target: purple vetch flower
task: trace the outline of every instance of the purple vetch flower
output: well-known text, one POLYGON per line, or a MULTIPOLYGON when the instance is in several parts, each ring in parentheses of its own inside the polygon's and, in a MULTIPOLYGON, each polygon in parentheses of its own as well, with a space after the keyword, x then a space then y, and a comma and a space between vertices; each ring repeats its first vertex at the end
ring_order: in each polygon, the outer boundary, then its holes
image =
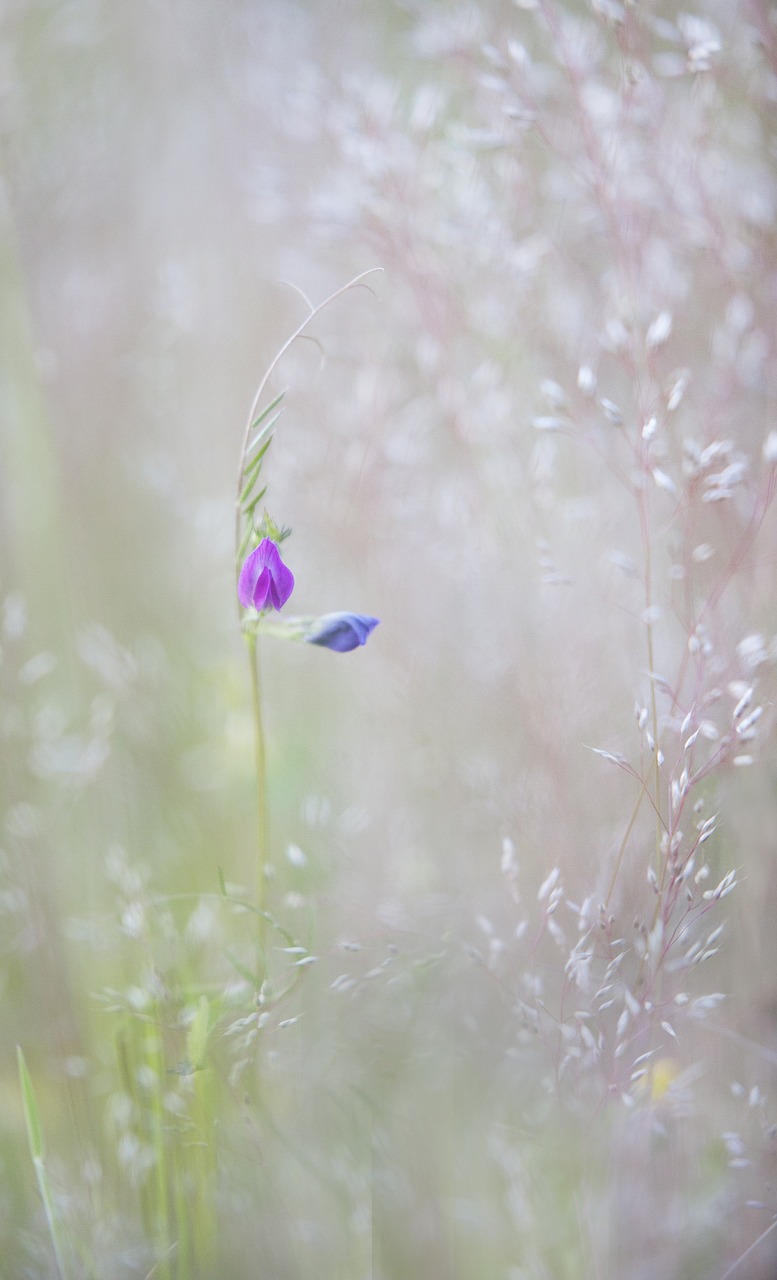
POLYGON ((345 612, 337 612, 317 618, 310 631, 304 638, 307 642, 326 647, 339 652, 348 652, 364 644, 374 628, 378 625, 379 620, 373 617, 345 612))
POLYGON ((264 538, 245 560, 238 579, 238 594, 241 605, 246 608, 252 607, 260 612, 266 609, 280 610, 291 595, 294 585, 293 573, 283 564, 277 545, 269 538, 264 538))

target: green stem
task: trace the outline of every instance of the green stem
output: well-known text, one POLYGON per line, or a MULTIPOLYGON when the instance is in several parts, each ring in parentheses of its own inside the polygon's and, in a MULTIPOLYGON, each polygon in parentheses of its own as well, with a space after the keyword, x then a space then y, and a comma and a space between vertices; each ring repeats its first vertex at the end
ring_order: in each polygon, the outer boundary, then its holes
MULTIPOLYGON (((269 840, 266 776, 266 752, 262 717, 259 655, 256 635, 248 635, 246 639, 248 650, 251 679, 251 700, 254 725, 255 764, 257 807, 257 826, 256 901, 260 912, 266 911, 266 876, 269 840)), ((260 935, 264 934, 264 921, 260 915, 260 935)))
POLYGON ((17 1058, 26 1130, 34 1169, 55 1258, 57 1276, 58 1280, 67 1280, 67 1275, 54 1200, 52 1195, 45 1165, 45 1155, 43 1133, 33 1082, 28 1070, 21 1047, 17 1045, 17 1058))
POLYGON ((146 1062, 156 1076, 157 1083, 151 1095, 149 1120, 151 1128, 151 1141, 156 1153, 155 1170, 154 1224, 156 1240, 160 1255, 156 1265, 159 1280, 172 1280, 173 1272, 170 1262, 170 1250, 173 1243, 177 1244, 172 1217, 172 1207, 170 1201, 170 1163, 162 1093, 165 1079, 165 1066, 160 1037, 161 1033, 154 1026, 149 1026, 146 1031, 143 1049, 146 1062))

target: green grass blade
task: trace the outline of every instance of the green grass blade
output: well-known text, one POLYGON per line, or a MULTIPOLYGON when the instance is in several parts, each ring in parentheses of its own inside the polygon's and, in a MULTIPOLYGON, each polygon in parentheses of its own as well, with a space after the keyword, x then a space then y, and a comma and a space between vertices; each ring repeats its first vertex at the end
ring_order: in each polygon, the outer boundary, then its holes
POLYGON ((67 1280, 67 1272, 64 1261, 54 1203, 44 1163, 45 1150, 42 1128, 34 1088, 21 1047, 17 1045, 17 1058, 26 1130, 38 1187, 42 1202, 54 1254, 59 1280, 67 1280))
POLYGON ((17 1058, 24 1113, 25 1123, 31 1154, 33 1161, 44 1159, 45 1154, 42 1130, 34 1089, 32 1082, 21 1047, 17 1045, 17 1058))

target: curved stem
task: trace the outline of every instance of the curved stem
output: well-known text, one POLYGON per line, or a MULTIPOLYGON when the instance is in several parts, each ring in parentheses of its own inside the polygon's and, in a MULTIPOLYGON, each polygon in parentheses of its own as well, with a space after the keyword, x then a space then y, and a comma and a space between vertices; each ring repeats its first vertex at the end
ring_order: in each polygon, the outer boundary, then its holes
POLYGON ((240 497, 245 457, 251 430, 257 408, 261 400, 270 377, 284 355, 297 339, 301 337, 313 319, 337 299, 363 282, 366 277, 382 270, 379 266, 364 271, 336 290, 315 307, 311 307, 308 314, 281 346, 267 368, 254 395, 245 425, 238 472, 235 523, 235 540, 236 552, 240 545, 240 528, 241 514, 240 497))

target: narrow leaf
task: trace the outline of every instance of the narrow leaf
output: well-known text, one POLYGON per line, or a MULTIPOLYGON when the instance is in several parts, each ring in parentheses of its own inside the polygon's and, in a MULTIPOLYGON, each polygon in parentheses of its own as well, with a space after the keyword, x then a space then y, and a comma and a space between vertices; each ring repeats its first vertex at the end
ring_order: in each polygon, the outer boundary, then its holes
POLYGON ((243 475, 244 485, 255 477, 261 468, 266 453, 274 437, 270 435, 258 452, 244 468, 243 475))
POLYGON ((251 502, 244 507, 244 515, 249 519, 253 514, 257 505, 262 501, 267 491, 267 487, 265 484, 262 488, 251 501, 251 502))
POLYGON ((247 526, 240 545, 237 556, 238 570, 241 566, 247 552, 254 533, 253 526, 249 523, 247 526))
POLYGON ((286 394, 286 388, 264 409, 251 424, 251 430, 253 430, 261 424, 277 407, 286 394))
POLYGON ((244 457, 244 463, 251 459, 261 442, 265 442, 271 434, 274 427, 282 415, 283 410, 279 410, 254 437, 247 445, 244 457))
POLYGON ((42 1130, 33 1084, 29 1074, 21 1047, 17 1045, 17 1058, 26 1129, 31 1153, 33 1160, 44 1160, 44 1144, 42 1130))
POLYGON ((256 469, 244 485, 240 495, 240 503, 242 507, 244 505, 253 487, 259 478, 261 466, 256 469))
POLYGON ((59 1280, 67 1280, 67 1270, 60 1238, 54 1202, 49 1184, 44 1162, 44 1141, 33 1083, 28 1070, 21 1047, 17 1045, 17 1058, 25 1121, 30 1150, 37 1183, 56 1263, 56 1272, 59 1280))

